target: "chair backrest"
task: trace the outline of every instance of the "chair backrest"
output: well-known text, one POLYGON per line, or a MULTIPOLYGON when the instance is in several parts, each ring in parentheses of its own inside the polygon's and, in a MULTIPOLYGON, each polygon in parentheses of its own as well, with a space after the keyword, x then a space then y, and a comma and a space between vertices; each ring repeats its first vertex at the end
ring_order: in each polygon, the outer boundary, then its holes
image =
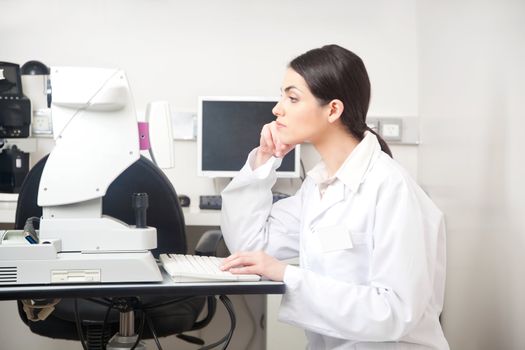
MULTIPOLYGON (((130 224, 135 224, 134 212, 131 205, 133 193, 149 193, 149 207, 147 211, 147 225, 157 228, 157 248, 151 252, 156 257, 162 253, 187 253, 187 245, 184 218, 175 189, 163 172, 148 159, 142 157, 127 169, 112 183, 103 199, 103 214, 111 216, 130 224)), ((197 319, 205 304, 206 297, 192 299, 175 305, 170 305, 154 312, 151 317, 158 336, 177 334, 203 326, 197 319)), ((22 303, 18 302, 20 316, 33 333, 53 338, 79 340, 75 325, 74 308, 72 299, 64 299, 55 306, 55 311, 43 322, 32 322, 28 320, 22 307, 22 303)), ((26 178, 19 193, 15 222, 15 229, 22 229, 27 217, 42 217, 42 208, 37 205, 38 188, 47 157, 45 157, 32 168, 26 178)), ((85 324, 100 328, 103 323, 107 307, 88 300, 79 300, 78 309, 85 324)), ((117 330, 119 317, 118 312, 114 310, 110 313, 108 325, 111 333, 117 330)), ((168 297, 150 297, 141 297, 143 304, 151 303, 156 304, 169 299, 168 297)), ((148 338, 152 335, 147 331, 143 338, 148 338)))

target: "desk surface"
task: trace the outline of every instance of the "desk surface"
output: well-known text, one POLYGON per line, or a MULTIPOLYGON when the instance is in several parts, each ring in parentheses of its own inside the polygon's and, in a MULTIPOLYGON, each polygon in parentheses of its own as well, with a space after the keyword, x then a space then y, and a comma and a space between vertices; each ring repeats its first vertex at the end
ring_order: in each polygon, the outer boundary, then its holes
POLYGON ((20 285, 0 286, 0 300, 30 299, 47 298, 76 298, 99 297, 118 297, 154 295, 171 296, 177 297, 182 296, 232 295, 237 294, 283 294, 285 290, 285 285, 281 282, 266 281, 252 282, 221 282, 199 283, 175 283, 163 270, 163 281, 156 283, 135 283, 101 284, 71 284, 49 285, 20 285))

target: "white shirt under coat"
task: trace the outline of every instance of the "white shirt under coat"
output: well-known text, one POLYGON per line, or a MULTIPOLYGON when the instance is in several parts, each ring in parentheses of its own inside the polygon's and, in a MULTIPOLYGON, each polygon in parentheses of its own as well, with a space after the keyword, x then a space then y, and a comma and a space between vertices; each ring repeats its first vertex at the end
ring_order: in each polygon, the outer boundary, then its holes
POLYGON ((375 135, 367 133, 332 179, 327 179, 325 167, 322 162, 309 172, 302 186, 295 195, 272 204, 271 189, 276 179, 275 169, 280 165, 281 159, 274 158, 252 171, 255 151, 249 155, 247 163, 222 193, 222 208, 221 229, 230 252, 263 250, 280 260, 299 256, 300 266, 286 266, 284 278, 286 288, 279 314, 279 320, 305 329, 310 349, 364 349, 368 350, 429 349, 448 350, 448 346, 438 319, 443 305, 445 277, 445 232, 443 215, 422 190, 398 164, 382 151, 375 135))

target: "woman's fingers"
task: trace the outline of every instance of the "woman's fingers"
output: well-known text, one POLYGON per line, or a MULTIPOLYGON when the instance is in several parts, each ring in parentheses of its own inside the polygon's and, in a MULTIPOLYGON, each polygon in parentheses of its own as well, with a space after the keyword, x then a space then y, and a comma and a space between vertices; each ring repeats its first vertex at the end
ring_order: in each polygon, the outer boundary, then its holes
POLYGON ((261 251, 256 252, 238 252, 233 254, 224 260, 221 270, 239 274, 256 274, 264 276, 277 281, 282 281, 284 276, 286 265, 276 259, 261 251))
POLYGON ((291 145, 285 144, 280 142, 279 138, 279 134, 277 130, 277 125, 275 121, 264 125, 261 131, 260 138, 260 143, 255 160, 254 169, 256 169, 267 161, 273 156, 279 158, 283 158, 289 151, 295 147, 295 145, 291 145))
POLYGON ((259 270, 258 266, 254 265, 251 265, 249 266, 233 267, 229 269, 230 272, 234 274, 257 274, 261 275, 261 273, 259 270))
POLYGON ((229 257, 224 259, 221 268, 223 271, 229 270, 232 268, 248 265, 252 265, 254 260, 250 258, 250 254, 248 253, 239 252, 229 256, 229 257))
POLYGON ((280 142, 278 136, 276 124, 276 122, 275 121, 268 124, 268 128, 271 134, 273 145, 274 145, 272 154, 278 157, 279 157, 280 146, 280 142))
POLYGON ((268 153, 273 154, 275 148, 274 139, 271 132, 269 124, 265 124, 261 132, 260 146, 264 149, 263 150, 268 153))
POLYGON ((268 128, 271 133, 273 145, 274 145, 272 154, 277 157, 280 158, 284 157, 284 156, 295 146, 282 143, 279 138, 279 134, 277 129, 277 125, 275 121, 269 124, 267 124, 268 128))

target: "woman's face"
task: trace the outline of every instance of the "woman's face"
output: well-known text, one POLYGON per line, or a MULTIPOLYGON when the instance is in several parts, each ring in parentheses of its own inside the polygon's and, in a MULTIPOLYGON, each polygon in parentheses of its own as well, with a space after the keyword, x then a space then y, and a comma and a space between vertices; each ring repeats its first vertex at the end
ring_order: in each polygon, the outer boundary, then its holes
POLYGON ((279 139, 281 143, 293 145, 307 141, 315 144, 316 140, 322 136, 329 124, 328 120, 329 106, 321 106, 318 101, 310 91, 303 77, 289 67, 286 72, 281 90, 281 98, 273 109, 273 113, 277 118, 276 120, 279 139))

